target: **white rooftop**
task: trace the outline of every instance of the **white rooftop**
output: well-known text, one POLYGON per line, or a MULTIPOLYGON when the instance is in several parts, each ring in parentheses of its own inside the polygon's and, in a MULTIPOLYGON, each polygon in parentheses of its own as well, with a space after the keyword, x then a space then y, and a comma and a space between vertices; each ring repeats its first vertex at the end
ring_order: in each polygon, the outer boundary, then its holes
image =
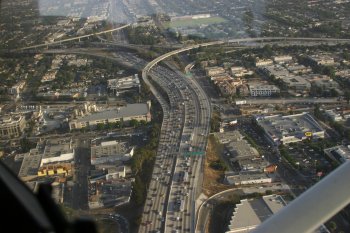
POLYGON ((115 141, 111 141, 101 142, 101 146, 109 146, 118 144, 118 142, 114 140, 115 141))

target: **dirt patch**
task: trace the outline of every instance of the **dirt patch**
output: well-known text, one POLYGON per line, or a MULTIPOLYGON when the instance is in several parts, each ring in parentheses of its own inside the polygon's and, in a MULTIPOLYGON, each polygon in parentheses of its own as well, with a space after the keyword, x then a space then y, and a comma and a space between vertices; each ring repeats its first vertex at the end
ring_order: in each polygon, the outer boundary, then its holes
POLYGON ((218 142, 217 141, 214 135, 210 135, 209 137, 208 144, 204 166, 203 193, 209 197, 216 193, 220 192, 232 187, 228 185, 223 184, 224 172, 223 170, 216 170, 214 169, 210 166, 212 163, 221 159, 221 156, 220 156, 223 152, 223 145, 222 145, 218 142))
POLYGON ((104 219, 96 222, 98 232, 101 233, 108 233, 112 232, 119 233, 119 227, 118 223, 113 221, 109 219, 104 219))

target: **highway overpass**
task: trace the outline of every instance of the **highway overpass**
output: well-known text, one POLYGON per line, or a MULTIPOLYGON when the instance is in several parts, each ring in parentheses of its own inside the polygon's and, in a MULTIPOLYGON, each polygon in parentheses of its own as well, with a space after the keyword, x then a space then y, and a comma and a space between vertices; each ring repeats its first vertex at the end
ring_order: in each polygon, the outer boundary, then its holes
POLYGON ((23 47, 16 50, 24 50, 37 48, 50 46, 51 45, 59 44, 72 41, 79 40, 79 41, 84 38, 88 38, 93 36, 97 36, 102 34, 111 33, 125 28, 130 26, 132 24, 127 24, 120 27, 112 29, 106 30, 99 32, 89 34, 70 38, 52 42, 41 44, 31 46, 23 47))

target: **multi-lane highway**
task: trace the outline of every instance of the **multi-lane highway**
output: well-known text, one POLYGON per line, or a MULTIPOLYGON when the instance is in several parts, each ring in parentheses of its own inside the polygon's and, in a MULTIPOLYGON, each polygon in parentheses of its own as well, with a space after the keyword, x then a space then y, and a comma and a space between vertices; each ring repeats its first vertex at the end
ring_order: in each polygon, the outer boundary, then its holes
MULTIPOLYGON (((216 41, 187 47, 170 52, 155 59, 146 65, 142 72, 142 76, 146 83, 151 86, 151 90, 162 103, 163 100, 148 79, 149 74, 159 86, 164 89, 170 101, 169 105, 162 104, 164 115, 164 120, 162 128, 161 138, 152 180, 148 190, 147 199, 142 217, 142 221, 139 232, 194 232, 195 228, 196 210, 195 202, 197 193, 197 188, 201 187, 202 163, 202 155, 205 150, 209 131, 210 105, 207 96, 198 84, 194 80, 189 78, 175 68, 171 71, 163 67, 157 66, 158 63, 173 55, 203 46, 209 46, 223 44, 223 41, 216 41), (183 107, 175 104, 181 103, 183 107)), ((288 40, 290 38, 250 38, 246 39, 238 39, 227 41, 230 43, 288 40)), ((308 41, 317 41, 320 39, 314 38, 296 38, 308 41)), ((337 42, 349 42, 349 40, 341 40, 337 42)))
MULTIPOLYGON (((209 101, 205 93, 194 79, 188 77, 168 63, 167 68, 156 64, 173 55, 203 46, 209 46, 227 43, 239 43, 285 41, 296 41, 301 40, 319 42, 350 42, 350 40, 315 38, 294 38, 272 37, 270 38, 248 38, 223 41, 217 41, 194 45, 172 51, 157 58, 144 66, 141 76, 163 108, 163 119, 160 140, 154 169, 148 189, 147 198, 142 216, 142 221, 138 232, 194 232, 195 228, 196 210, 195 201, 200 191, 202 176, 202 160, 206 147, 211 109, 209 101), (159 86, 163 91, 158 90, 159 86), (166 93, 163 97, 161 93, 166 93)), ((145 65, 143 60, 129 54, 127 63, 132 66, 139 67, 145 65)), ((105 52, 96 56, 107 56, 105 52)), ((111 59, 118 60, 118 56, 111 59)))
POLYGON ((207 136, 209 132, 210 108, 209 102, 204 92, 194 80, 188 78, 180 72, 160 66, 156 66, 147 76, 143 76, 145 80, 163 107, 164 115, 160 141, 155 165, 151 182, 150 183, 139 232, 182 232, 194 230, 195 208, 194 204, 197 196, 197 186, 201 187, 201 181, 202 157, 206 148, 207 136), (151 82, 156 82, 165 92, 168 97, 162 97, 151 82), (153 80, 150 82, 149 77, 153 80), (169 98, 169 102, 165 101, 169 98))

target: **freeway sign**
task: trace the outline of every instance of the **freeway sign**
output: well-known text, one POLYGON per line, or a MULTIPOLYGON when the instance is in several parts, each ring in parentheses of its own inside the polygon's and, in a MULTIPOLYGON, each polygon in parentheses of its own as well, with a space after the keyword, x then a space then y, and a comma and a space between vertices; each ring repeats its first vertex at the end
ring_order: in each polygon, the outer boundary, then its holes
POLYGON ((192 76, 191 72, 187 72, 186 75, 188 78, 191 78, 192 76))
POLYGON ((203 151, 195 151, 191 152, 186 152, 185 151, 184 156, 201 156, 205 154, 205 152, 203 151))

